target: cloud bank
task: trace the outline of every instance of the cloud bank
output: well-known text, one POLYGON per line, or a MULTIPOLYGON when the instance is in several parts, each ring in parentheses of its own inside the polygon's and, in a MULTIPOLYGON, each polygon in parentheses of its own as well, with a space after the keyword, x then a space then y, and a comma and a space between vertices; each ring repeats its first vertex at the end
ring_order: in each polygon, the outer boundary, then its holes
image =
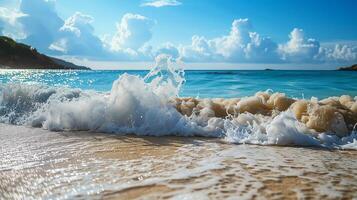
POLYGON ((262 37, 257 33, 252 31, 252 25, 248 19, 239 19, 233 21, 229 34, 221 37, 211 39, 207 39, 202 36, 193 36, 191 44, 181 48, 181 54, 185 60, 195 62, 195 61, 200 62, 208 61, 215 62, 280 62, 278 54, 278 45, 268 37, 262 37))
POLYGON ((308 63, 331 62, 342 63, 357 62, 357 46, 336 44, 334 48, 322 47, 316 39, 310 38, 306 38, 302 29, 295 28, 290 32, 288 41, 282 44, 278 44, 268 37, 262 36, 253 30, 251 23, 248 19, 239 19, 233 21, 229 34, 218 38, 208 39, 202 36, 193 35, 191 44, 180 48, 180 54, 184 60, 192 62, 224 62, 263 63, 308 63))
MULTIPOLYGON (((126 13, 119 19, 116 25, 116 32, 104 38, 96 35, 93 25, 94 18, 78 11, 67 19, 62 19, 57 13, 54 0, 23 0, 11 6, 0 7, 0 34, 12 37, 21 42, 29 44, 45 53, 60 56, 78 56, 91 59, 121 61, 150 61, 157 55, 162 53, 171 55, 175 58, 179 58, 187 62, 194 62, 207 63, 211 62, 232 63, 319 63, 357 63, 357 44, 347 44, 323 45, 316 39, 306 37, 304 30, 296 27, 288 34, 286 42, 280 43, 273 41, 270 37, 262 35, 256 32, 252 23, 249 19, 237 19, 233 21, 230 27, 223 36, 213 38, 197 35, 193 35, 189 43, 175 45, 167 42, 154 48, 150 43, 153 36, 153 31, 156 21, 142 15, 133 13, 126 13)), ((177 0, 156 0, 154 1, 145 1, 142 6, 162 7, 167 6, 176 6, 182 4, 177 0)))

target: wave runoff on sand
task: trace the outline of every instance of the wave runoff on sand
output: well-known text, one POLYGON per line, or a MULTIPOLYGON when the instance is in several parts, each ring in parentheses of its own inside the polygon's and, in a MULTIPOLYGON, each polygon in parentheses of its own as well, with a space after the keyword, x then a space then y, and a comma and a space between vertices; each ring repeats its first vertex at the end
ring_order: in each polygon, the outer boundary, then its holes
POLYGON ((252 96, 240 98, 201 98, 179 97, 179 92, 185 81, 184 72, 180 65, 168 56, 162 55, 157 57, 157 65, 143 78, 137 75, 123 74, 113 83, 111 92, 102 92, 61 87, 33 84, 5 83, 0 85, 0 122, 11 124, 38 127, 52 131, 84 131, 157 136, 171 135, 178 136, 192 136, 217 137, 231 143, 240 143, 268 145, 317 146, 330 148, 357 149, 357 134, 356 130, 357 118, 357 98, 346 95, 319 100, 313 97, 309 100, 291 98, 282 93, 274 93, 270 91, 261 91, 252 96))

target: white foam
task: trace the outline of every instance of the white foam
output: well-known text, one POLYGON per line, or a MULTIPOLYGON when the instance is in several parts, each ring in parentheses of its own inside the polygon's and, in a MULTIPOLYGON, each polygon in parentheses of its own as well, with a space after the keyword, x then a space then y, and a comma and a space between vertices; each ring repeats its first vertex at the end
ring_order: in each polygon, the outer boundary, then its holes
MULTIPOLYGON (((307 128, 305 124, 299 122, 291 110, 280 112, 275 115, 267 116, 258 114, 242 113, 235 117, 220 118, 216 117, 209 106, 204 107, 199 114, 193 113, 190 117, 180 114, 170 100, 178 96, 179 91, 185 80, 181 65, 168 56, 160 55, 157 59, 157 66, 144 78, 128 74, 123 74, 114 82, 110 93, 105 93, 60 87, 56 88, 42 85, 0 84, 0 122, 6 123, 39 127, 53 131, 81 130, 122 134, 151 135, 156 136, 169 135, 219 137, 233 143, 244 143, 268 145, 322 146, 349 149, 356 149, 357 143, 357 134, 354 133, 342 138, 326 133, 319 133, 307 128)), ((242 101, 238 106, 243 107, 242 101)))

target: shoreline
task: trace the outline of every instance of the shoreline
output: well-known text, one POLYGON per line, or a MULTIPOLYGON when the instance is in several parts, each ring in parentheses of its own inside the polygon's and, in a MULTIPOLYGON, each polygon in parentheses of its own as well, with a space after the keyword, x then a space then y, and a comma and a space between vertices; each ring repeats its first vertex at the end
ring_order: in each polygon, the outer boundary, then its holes
POLYGON ((357 157, 357 151, 347 151, 307 148, 228 144, 213 138, 187 137, 162 137, 118 136, 106 134, 83 132, 50 132, 42 129, 0 124, 0 137, 3 142, 3 147, 1 153, 2 160, 8 160, 0 165, 0 197, 5 198, 23 197, 44 198, 58 198, 65 194, 69 198, 133 199, 142 197, 155 198, 237 198, 248 199, 257 197, 294 199, 302 196, 314 198, 357 198, 357 167, 355 161, 357 157))

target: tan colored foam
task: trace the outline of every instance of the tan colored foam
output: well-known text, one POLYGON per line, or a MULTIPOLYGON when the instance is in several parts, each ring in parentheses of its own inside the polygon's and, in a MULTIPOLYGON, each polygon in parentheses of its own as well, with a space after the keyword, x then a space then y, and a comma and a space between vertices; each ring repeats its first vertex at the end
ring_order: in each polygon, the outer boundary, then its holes
POLYGON ((308 121, 306 122, 306 126, 319 132, 322 132, 331 131, 338 135, 339 136, 345 136, 348 132, 347 128, 342 115, 343 114, 339 113, 337 109, 329 105, 316 106, 316 104, 311 110, 310 108, 308 121))
POLYGON ((277 110, 282 111, 283 111, 287 110, 290 106, 290 105, 294 103, 295 101, 294 99, 288 98, 282 93, 275 93, 271 95, 267 103, 272 107, 277 110))
POLYGON ((266 114, 269 110, 268 105, 264 103, 261 98, 254 96, 253 97, 249 97, 242 99, 237 104, 237 108, 239 113, 250 112, 248 113, 257 114, 257 113, 266 114))
POLYGON ((357 113, 357 100, 356 103, 355 101, 351 107, 351 111, 355 113, 356 115, 357 113))
POLYGON ((296 101, 291 107, 291 108, 295 115, 297 119, 302 120, 300 119, 304 118, 302 117, 307 115, 308 102, 304 100, 298 100, 300 101, 296 101))
POLYGON ((221 98, 211 99, 179 98, 175 99, 174 102, 177 110, 184 115, 190 116, 194 113, 197 115, 209 118, 213 117, 224 118, 228 116, 235 118, 238 123, 247 125, 260 118, 253 115, 260 115, 273 117, 283 111, 290 109, 295 115, 298 120, 306 125, 306 127, 314 130, 318 132, 325 132, 329 134, 335 134, 339 136, 344 136, 350 133, 357 121, 357 101, 350 96, 346 95, 342 95, 341 97, 330 97, 319 101, 315 97, 310 100, 302 100, 289 98, 283 93, 258 92, 253 96, 240 98, 225 99, 221 98), (248 113, 252 115, 243 114, 248 113))

